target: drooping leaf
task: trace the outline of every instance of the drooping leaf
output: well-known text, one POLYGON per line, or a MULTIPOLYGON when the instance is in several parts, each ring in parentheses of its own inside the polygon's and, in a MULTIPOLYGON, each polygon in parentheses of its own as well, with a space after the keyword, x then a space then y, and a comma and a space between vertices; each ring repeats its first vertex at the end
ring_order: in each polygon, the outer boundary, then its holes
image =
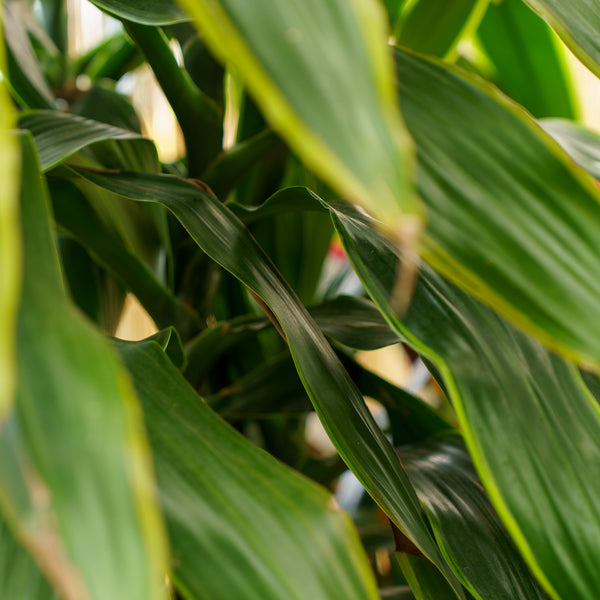
POLYGON ((13 523, 19 537, 66 600, 120 598, 145 600, 165 598, 164 578, 167 571, 166 548, 162 526, 153 494, 153 481, 139 407, 129 377, 105 339, 69 304, 64 293, 50 223, 48 196, 30 135, 21 133, 22 148, 21 213, 25 254, 23 287, 19 308, 17 335, 18 380, 16 413, 0 433, 0 503, 13 523))
POLYGON ((336 227, 351 261, 369 293, 398 334, 437 366, 455 409, 467 447, 491 501, 529 567, 552 598, 583 600, 593 597, 600 585, 596 560, 600 535, 600 508, 595 500, 600 495, 600 408, 588 392, 575 367, 551 354, 538 343, 504 321, 496 314, 425 266, 421 267, 421 273, 409 312, 401 322, 389 304, 398 262, 397 251, 359 214, 346 207, 332 207, 336 227))
POLYGON ((569 0, 569 2, 562 2, 558 0, 524 0, 549 23, 569 48, 591 71, 600 77, 600 44, 597 33, 600 28, 600 10, 594 0, 569 0))
POLYGON ((388 441, 374 421, 363 400, 315 323, 282 278, 278 274, 244 227, 225 206, 199 186, 168 176, 102 173, 77 169, 77 173, 90 181, 134 200, 160 202, 169 208, 187 229, 192 237, 204 251, 258 295, 273 312, 286 336, 296 367, 314 406, 337 449, 367 490, 395 523, 436 565, 449 581, 456 583, 433 542, 412 489, 398 459, 388 441))
POLYGON ((373 0, 344 1, 292 0, 243 2, 238 0, 222 0, 218 2, 180 1, 194 19, 207 43, 221 59, 233 64, 272 126, 313 170, 343 195, 358 203, 382 220, 383 226, 396 233, 403 215, 421 215, 422 209, 413 191, 411 145, 394 102, 393 73, 383 9, 373 0))
POLYGON ((551 29, 521 0, 504 0, 500 2, 491 2, 477 32, 478 40, 493 66, 492 80, 507 94, 538 118, 547 117, 557 117, 574 118, 578 112, 574 96, 573 82, 568 71, 564 49, 551 29))
POLYGON ((1 74, 6 72, 4 49, 4 42, 2 34, 2 7, 0 7, 0 177, 3 187, 0 203, 0 288, 1 292, 0 297, 0 428, 13 403, 16 381, 15 350, 15 333, 17 308, 21 276, 21 262, 22 256, 20 240, 19 213, 18 204, 20 151, 16 140, 10 132, 16 120, 7 87, 7 80, 1 74))
POLYGON ((399 449, 400 456, 423 504, 446 557, 464 585, 474 597, 483 600, 542 600, 548 598, 529 571, 493 508, 476 474, 467 450, 458 436, 442 438, 435 438, 427 442, 399 449))
POLYGON ((181 9, 174 0, 92 0, 97 7, 111 15, 130 21, 150 25, 164 25, 176 23, 189 20, 186 14, 181 9))
POLYGON ((194 392, 154 341, 118 344, 142 403, 155 459, 161 499, 169 532, 173 555, 175 583, 188 597, 228 600, 232 598, 269 598, 362 599, 377 597, 373 576, 348 517, 331 507, 328 494, 263 452, 220 420, 194 392))
POLYGON ((489 0, 456 0, 449 2, 442 0, 418 0, 400 22, 400 30, 396 37, 398 45, 407 47, 420 52, 440 57, 444 57, 451 53, 462 36, 471 32, 477 27, 486 10, 489 0))
POLYGON ((49 170, 88 145, 103 141, 126 140, 137 140, 137 144, 144 144, 144 154, 153 153, 154 159, 149 162, 156 162, 156 150, 153 144, 138 133, 122 129, 67 113, 52 111, 37 110, 22 113, 19 118, 19 127, 30 130, 34 138, 43 171, 49 170))
POLYGON ((588 275, 600 270, 600 193, 591 179, 573 163, 554 141, 524 112, 492 88, 455 67, 399 50, 397 60, 402 110, 417 146, 419 166, 419 189, 430 213, 428 229, 422 241, 422 256, 437 270, 561 354, 583 363, 600 364, 600 280, 588 275))

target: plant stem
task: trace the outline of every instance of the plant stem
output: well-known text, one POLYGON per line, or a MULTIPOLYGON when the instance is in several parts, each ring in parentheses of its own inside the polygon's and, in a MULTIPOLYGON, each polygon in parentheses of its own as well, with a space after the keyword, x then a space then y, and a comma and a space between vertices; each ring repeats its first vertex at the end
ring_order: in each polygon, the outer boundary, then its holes
POLYGON ((221 151, 222 145, 222 113, 218 106, 195 85, 185 70, 178 65, 164 32, 159 28, 123 21, 125 29, 147 60, 153 71, 156 78, 172 108, 181 127, 186 145, 188 164, 188 176, 197 178, 221 151))

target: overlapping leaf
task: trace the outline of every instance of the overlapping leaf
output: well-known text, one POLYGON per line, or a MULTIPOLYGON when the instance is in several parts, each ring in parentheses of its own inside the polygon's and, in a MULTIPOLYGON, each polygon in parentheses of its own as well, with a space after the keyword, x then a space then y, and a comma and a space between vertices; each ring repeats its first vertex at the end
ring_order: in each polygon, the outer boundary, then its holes
POLYGON ((182 0, 181 4, 195 20, 208 44, 220 58, 234 65, 273 127, 312 169, 342 194, 365 207, 395 231, 403 214, 419 214, 421 210, 413 190, 411 145, 394 102, 393 73, 383 10, 374 0, 331 0, 325 3, 319 0, 239 1, 201 2, 182 0))
POLYGON ((154 341, 118 344, 143 406, 156 465, 158 481, 172 546, 176 584, 190 597, 228 600, 232 598, 310 598, 335 600, 340 597, 359 599, 376 598, 376 590, 372 574, 349 519, 331 506, 329 495, 290 470, 245 439, 216 416, 196 394, 154 341))
POLYGON ((204 251, 262 298, 277 318, 286 336, 296 367, 311 400, 338 451, 369 492, 401 530, 435 563, 447 579, 460 588, 441 557, 429 533, 413 490, 390 444, 375 423, 362 398, 317 326, 243 226, 226 207, 199 187, 173 177, 131 174, 115 174, 78 170, 88 180, 131 199, 163 203, 173 212, 204 251))
POLYGON ((570 49, 591 71, 600 76, 600 42, 598 38, 598 32, 600 28, 600 8, 594 0, 570 0, 566 2, 559 0, 524 0, 552 26, 570 49))
POLYGON ((19 307, 17 334, 18 381, 16 411, 0 434, 0 503, 19 536, 65 599, 103 600, 107 598, 156 599, 165 598, 166 550, 162 526, 153 494, 153 480, 137 400, 125 371, 104 338, 70 306, 64 294, 50 224, 48 198, 30 135, 22 134, 21 212, 25 253, 23 289, 19 307))
POLYGON ((93 0, 93 3, 102 10, 112 15, 131 21, 144 24, 155 25, 166 25, 188 20, 187 16, 173 0, 93 0))
POLYGON ((419 165, 418 186, 430 213, 429 226, 422 245, 422 255, 436 269, 561 354, 582 362, 600 364, 600 280, 589 275, 600 270, 600 193, 591 178, 577 168, 560 148, 528 115, 489 86, 456 68, 399 50, 397 60, 402 112, 417 145, 419 165))
POLYGON ((362 216, 346 207, 332 208, 335 222, 347 252, 366 288, 396 331, 437 366, 452 400, 471 456, 495 508, 529 566, 553 599, 578 600, 593 598, 600 586, 597 562, 600 534, 600 443, 600 409, 585 387, 575 367, 563 361, 501 319, 498 315, 423 266, 409 313, 401 322, 389 304, 398 262, 397 252, 362 216))

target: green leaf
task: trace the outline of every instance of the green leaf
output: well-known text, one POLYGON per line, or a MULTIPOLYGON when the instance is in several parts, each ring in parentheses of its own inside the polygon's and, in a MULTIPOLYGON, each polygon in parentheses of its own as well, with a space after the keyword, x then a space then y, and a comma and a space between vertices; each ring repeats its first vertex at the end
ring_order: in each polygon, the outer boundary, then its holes
POLYGON ((474 597, 483 600, 543 600, 547 597, 529 571, 511 539, 501 523, 476 475, 468 453, 459 436, 434 439, 414 446, 406 446, 399 449, 401 459, 426 511, 444 554, 465 587, 474 597))
POLYGON ((5 512, 14 523, 19 540, 28 547, 65 600, 123 598, 144 600, 165 598, 164 578, 167 571, 166 546, 160 518, 153 494, 153 477, 139 408, 129 377, 106 340, 68 303, 63 290, 51 228, 48 197, 30 135, 20 134, 23 151, 21 191, 21 213, 25 254, 23 289, 19 309, 17 336, 18 387, 15 416, 0 434, 0 501, 5 512))
MULTIPOLYGON (((3 186, 0 204, 0 379, 0 429, 13 403, 16 381, 15 348, 15 335, 17 308, 20 288, 22 251, 21 250, 18 201, 20 166, 20 152, 17 141, 10 131, 14 126, 16 120, 11 100, 8 93, 6 78, 0 76, 0 180, 3 186)), ((0 74, 6 72, 5 64, 4 45, 2 37, 2 7, 0 7, 0 74)))
POLYGON ((597 568, 598 541, 600 537, 600 508, 596 500, 600 495, 600 408, 588 392, 575 367, 553 355, 477 301, 423 265, 410 309, 401 322, 389 304, 398 265, 397 250, 359 214, 346 207, 332 207, 334 222, 350 259, 368 291, 394 329, 438 368, 459 420, 464 438, 477 470, 495 508, 529 567, 553 599, 581 600, 593 598, 600 585, 600 573, 597 568))
POLYGON ((545 119, 540 121, 540 123, 544 130, 552 136, 557 141, 573 160, 578 165, 584 169, 592 176, 596 179, 600 179, 600 135, 597 133, 575 122, 564 119, 545 119))
POLYGON ((161 500, 165 514, 173 553, 175 582, 186 597, 229 600, 233 598, 266 598, 364 599, 377 597, 373 576, 348 517, 331 507, 331 498, 326 492, 287 468, 244 438, 218 418, 195 393, 154 341, 118 344, 142 402, 155 460, 161 500))
POLYGON ((422 256, 437 270, 559 353, 583 363, 600 364, 600 280, 589 275, 600 270, 600 253, 597 241, 600 237, 600 193, 591 178, 578 169, 554 141, 525 113, 490 86, 456 68, 399 50, 397 59, 402 111, 417 145, 419 165, 419 189, 431 214, 428 229, 422 241, 422 256))
POLYGON ((155 145, 136 132, 129 131, 67 113, 55 111, 36 110, 22 113, 19 118, 19 128, 31 130, 39 154, 42 170, 47 171, 56 166, 80 150, 94 143, 110 140, 136 140, 138 144, 143 141, 146 147, 144 152, 153 154, 154 158, 152 162, 157 163, 155 145))
POLYGON ((439 572, 434 569, 431 564, 424 560, 410 555, 397 553, 396 556, 399 564, 408 582, 416 600, 451 600, 455 597, 452 589, 444 578, 440 576, 439 572))
POLYGON ((77 173, 90 181, 129 198, 140 201, 159 202, 167 206, 186 228, 192 237, 205 252, 259 296, 273 312, 285 333, 296 367, 308 394, 330 437, 343 458, 367 490, 402 531, 432 560, 450 581, 454 579, 441 557, 423 518, 416 496, 393 449, 373 419, 362 398, 316 324, 243 226, 225 206, 199 186, 168 176, 102 173, 77 169, 77 173))
POLYGON ((250 3, 240 0, 222 0, 218 2, 197 2, 193 0, 181 0, 182 5, 194 19, 207 43, 220 58, 234 66, 272 126, 305 162, 314 171, 341 194, 364 207, 383 222, 383 226, 396 233, 402 218, 409 214, 414 216, 404 226, 411 228, 422 214, 422 208, 413 190, 413 161, 411 144, 394 101, 392 57, 386 41, 388 35, 382 8, 373 0, 331 0, 325 3, 318 0, 263 0, 250 3))
POLYGON ((54 593, 27 552, 17 543, 4 520, 0 516, 0 597, 24 600, 59 600, 54 593))
POLYGON ((478 40, 494 68, 493 79, 503 91, 537 117, 558 117, 575 118, 577 111, 573 84, 567 65, 564 49, 551 29, 521 0, 504 0, 498 3, 492 1, 477 31, 478 40))
POLYGON ((400 21, 400 32, 396 37, 398 45, 407 47, 420 52, 440 57, 444 57, 452 53, 462 36, 471 33, 478 25, 486 10, 489 0, 454 0, 450 2, 443 0, 419 0, 400 21))
POLYGON ((154 25, 165 25, 190 20, 174 0, 92 0, 97 7, 105 12, 116 17, 143 24, 154 25))
POLYGON ((569 48, 591 71, 600 77, 600 43, 597 33, 600 29, 600 13, 597 3, 593 0, 570 0, 566 2, 559 0, 525 0, 535 11, 539 13, 558 34, 569 48))

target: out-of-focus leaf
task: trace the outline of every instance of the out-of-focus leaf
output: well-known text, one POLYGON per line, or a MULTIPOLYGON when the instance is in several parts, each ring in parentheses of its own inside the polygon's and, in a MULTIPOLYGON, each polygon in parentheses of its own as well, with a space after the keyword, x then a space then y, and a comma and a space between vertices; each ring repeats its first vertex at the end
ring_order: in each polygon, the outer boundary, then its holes
POLYGON ((59 600, 52 589, 44 578, 28 553, 17 543, 4 520, 0 516, 0 598, 24 600, 59 600))
POLYGON ((449 2, 445 0, 419 0, 410 10, 408 14, 400 22, 401 29, 396 38, 398 44, 426 54, 442 57, 450 54, 465 33, 473 31, 478 25, 486 10, 489 0, 454 0, 449 2))
POLYGON ((600 179, 600 135, 597 133, 575 122, 564 119, 545 119, 540 121, 540 125, 557 141, 573 160, 577 164, 584 169, 597 180, 600 179))
POLYGON ((513 542, 500 521, 476 475, 469 455, 461 439, 456 436, 436 439, 413 446, 406 446, 399 449, 399 454, 420 499, 424 506, 444 554, 465 587, 474 597, 483 600, 542 600, 548 598, 529 571, 513 542))
POLYGON ((456 582, 433 541, 412 488, 393 449, 375 422, 361 396, 315 323, 289 287, 273 267, 244 227, 226 207, 200 187, 170 176, 102 173, 77 169, 77 173, 90 181, 134 200, 159 202, 168 207, 187 229, 192 237, 204 251, 260 297, 273 312, 284 332, 299 374, 321 420, 341 455, 367 490, 395 523, 437 566, 449 581, 456 582))
POLYGON ((195 20, 208 44, 221 59, 234 65, 272 126, 314 171, 342 194, 377 216, 390 231, 398 232, 402 218, 411 215, 409 227, 414 227, 423 210, 413 189, 413 162, 411 144, 393 100, 394 94, 392 65, 383 10, 374 0, 332 0, 325 2, 318 0, 241 1, 197 2, 193 0, 181 0, 182 5, 195 20))
POLYGON ((153 143, 145 139, 138 133, 122 129, 67 113, 52 111, 35 110, 24 113, 19 117, 19 127, 30 130, 33 136, 40 158, 42 170, 47 171, 87 146, 98 142, 110 140, 136 140, 138 144, 144 144, 144 154, 150 153, 155 157, 151 162, 156 163, 156 150, 153 143))
POLYGON ((600 10, 595 0, 570 0, 566 3, 559 0, 524 0, 549 23, 569 48, 591 71, 600 77, 600 42, 597 33, 600 29, 600 10))
POLYGON ((600 537, 600 507, 595 500, 600 494, 600 409, 588 391, 575 367, 545 350, 541 345, 501 319, 498 315, 423 265, 410 309, 401 322, 389 304, 398 262, 397 251, 358 213, 346 207, 332 208, 335 223, 350 259, 368 291, 396 331, 419 352, 434 363, 442 376, 460 423, 462 433, 477 470, 495 508, 529 567, 551 597, 573 600, 589 600, 600 587, 600 573, 597 568, 598 541, 600 537))
POLYGON ((479 41, 494 68, 493 78, 502 90, 537 117, 557 117, 574 118, 577 112, 574 97, 573 83, 567 67, 564 51, 551 29, 521 0, 504 0, 500 2, 491 2, 485 15, 477 31, 479 41))
POLYGON ((9 81, 13 91, 24 108, 54 108, 54 97, 47 83, 42 74, 25 26, 28 18, 24 18, 23 11, 31 20, 30 8, 28 4, 17 0, 11 0, 3 3, 4 36, 6 44, 8 63, 9 81))
POLYGON ((397 57, 402 111, 417 145, 419 164, 419 189, 430 212, 429 228, 422 240, 422 256, 437 270, 562 355, 580 362, 600 365, 600 280, 589 275, 600 271, 600 193, 591 178, 575 167, 565 152, 521 110, 492 88, 457 68, 398 50, 397 57))
POLYGON ((126 20, 149 25, 166 25, 189 20, 185 13, 177 4, 174 0, 93 0, 94 4, 103 11, 115 16, 126 20))
POLYGON ((158 509, 153 496, 153 480, 139 406, 126 372, 108 342, 66 301, 50 226, 49 201, 30 135, 20 134, 23 151, 21 191, 21 211, 24 245, 24 281, 18 317, 17 340, 18 379, 16 413, 0 433, 0 500, 21 541, 31 552, 65 600, 126 598, 143 600, 167 598, 163 580, 167 571, 166 546, 158 509))
POLYGON ((165 514, 173 553, 175 583, 188 597, 229 600, 233 598, 293 598, 337 599, 342 598, 375 599, 377 595, 372 574, 349 519, 339 511, 331 508, 329 495, 255 446, 220 420, 195 393, 173 366, 155 342, 145 341, 140 343, 118 344, 142 402, 156 465, 161 500, 165 514))
MULTIPOLYGON (((16 121, 11 100, 8 93, 6 77, 0 76, 0 181, 2 181, 2 194, 0 202, 0 377, 0 428, 13 403, 16 381, 15 348, 15 338, 16 318, 21 276, 21 253, 19 212, 18 208, 20 153, 17 141, 10 132, 16 121)), ((6 72, 5 65, 4 45, 2 35, 2 7, 0 7, 0 73, 6 72)))

